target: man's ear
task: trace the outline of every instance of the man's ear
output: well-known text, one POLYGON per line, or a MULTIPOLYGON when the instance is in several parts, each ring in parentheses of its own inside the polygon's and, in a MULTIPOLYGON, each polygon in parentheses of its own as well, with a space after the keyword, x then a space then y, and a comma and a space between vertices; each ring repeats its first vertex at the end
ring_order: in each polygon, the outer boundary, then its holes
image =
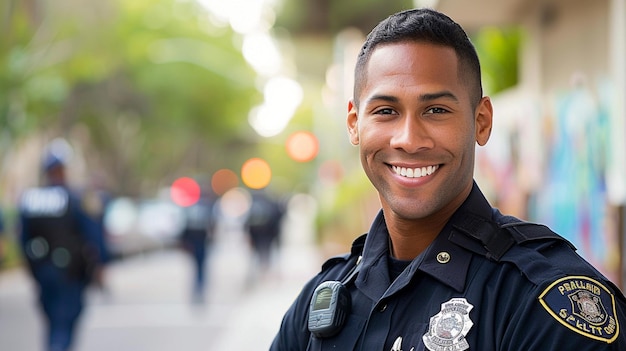
POLYGON ((349 138, 352 145, 359 145, 358 117, 357 109, 352 99, 348 102, 347 125, 348 132, 349 134, 349 138))
POLYGON ((489 97, 485 96, 480 101, 475 111, 475 134, 476 141, 480 146, 484 146, 489 139, 491 133, 492 127, 493 108, 489 97))

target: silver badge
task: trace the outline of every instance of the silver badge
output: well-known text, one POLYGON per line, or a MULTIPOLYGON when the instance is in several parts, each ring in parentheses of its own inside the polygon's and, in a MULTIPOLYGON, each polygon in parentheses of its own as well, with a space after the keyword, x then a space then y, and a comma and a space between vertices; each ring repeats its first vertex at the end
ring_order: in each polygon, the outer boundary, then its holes
POLYGON ((469 317, 469 313, 474 307, 464 298, 453 298, 441 305, 441 311, 430 319, 428 331, 422 338, 425 345, 430 351, 461 351, 469 349, 469 345, 465 337, 473 325, 473 323, 469 317))
MULTIPOLYGON (((400 335, 395 341, 390 351, 402 351, 402 338, 400 335)), ((410 351, 414 351, 415 349, 413 346, 410 350, 410 351)))

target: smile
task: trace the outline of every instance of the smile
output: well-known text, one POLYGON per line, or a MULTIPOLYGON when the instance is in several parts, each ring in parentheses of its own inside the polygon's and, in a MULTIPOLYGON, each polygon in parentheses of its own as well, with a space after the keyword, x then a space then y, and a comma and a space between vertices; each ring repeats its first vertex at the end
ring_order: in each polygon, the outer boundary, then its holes
POLYGON ((393 171, 397 174, 404 177, 413 178, 417 178, 433 174, 439 167, 439 165, 433 165, 435 166, 430 166, 418 168, 409 168, 394 166, 392 166, 393 171))

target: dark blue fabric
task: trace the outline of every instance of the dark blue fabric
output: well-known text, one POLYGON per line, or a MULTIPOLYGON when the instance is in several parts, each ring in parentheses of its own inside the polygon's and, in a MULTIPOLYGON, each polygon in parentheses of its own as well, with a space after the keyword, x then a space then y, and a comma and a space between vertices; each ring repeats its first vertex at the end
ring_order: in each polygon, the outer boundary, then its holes
POLYGON ((56 186, 67 193, 69 202, 64 213, 48 213, 38 204, 36 196, 31 199, 32 203, 26 204, 23 199, 20 205, 20 230, 19 235, 23 253, 38 288, 40 306, 46 320, 47 334, 46 350, 51 351, 65 351, 70 349, 76 329, 76 325, 83 309, 84 294, 96 265, 101 265, 104 251, 101 227, 82 209, 80 199, 69 188, 56 186), (47 253, 40 256, 32 255, 32 239, 45 237, 44 229, 54 234, 48 236, 50 243, 47 253), (73 243, 79 247, 78 253, 71 250, 69 265, 63 265, 54 256, 54 249, 64 248, 67 243, 73 243), (71 235, 69 240, 54 237, 64 234, 71 235))
MULTIPOLYGON (((471 350, 515 351, 542 350, 626 350, 626 334, 621 330, 618 338, 610 343, 588 337, 565 326, 541 305, 539 297, 553 282, 568 275, 581 275, 590 277, 611 291, 615 301, 616 314, 620 328, 626 328, 626 300, 620 292, 598 272, 575 253, 568 242, 535 226, 522 225, 515 228, 528 237, 511 248, 497 261, 479 240, 489 236, 486 230, 498 230, 499 224, 511 222, 492 208, 475 184, 470 195, 431 245, 419 256, 392 283, 389 278, 388 259, 388 234, 382 213, 374 221, 366 239, 361 270, 354 284, 348 286, 352 299, 352 312, 344 329, 336 336, 326 339, 317 339, 309 335, 306 324, 310 298, 316 286, 325 280, 340 280, 349 270, 352 261, 336 259, 307 284, 285 315, 280 329, 270 349, 274 351, 299 350, 391 350, 394 343, 401 338, 401 350, 426 350, 423 337, 429 338, 430 319, 442 313, 443 304, 453 299, 462 299, 473 306, 467 318, 473 323, 465 338, 471 350), (436 258, 443 251, 451 257, 448 263, 440 263, 436 258), (468 225, 467 217, 477 218, 488 225, 468 225)), ((456 314, 458 325, 470 323, 456 314)), ((508 231, 497 231, 505 240, 509 240, 508 231)), ((451 343, 460 343, 458 338, 451 343)))
POLYGON ((215 199, 211 196, 203 195, 197 203, 190 207, 184 208, 185 218, 185 225, 180 236, 181 244, 183 248, 190 256, 192 260, 194 268, 193 293, 193 298, 200 302, 204 299, 204 294, 207 277, 205 264, 207 260, 208 253, 213 240, 216 222, 214 211, 215 199))
POLYGON ((75 334, 76 324, 84 306, 83 299, 84 291, 86 287, 86 282, 72 279, 61 269, 50 263, 45 263, 38 267, 34 272, 35 278, 40 288, 39 293, 39 302, 46 318, 47 330, 47 350, 69 350, 75 334))

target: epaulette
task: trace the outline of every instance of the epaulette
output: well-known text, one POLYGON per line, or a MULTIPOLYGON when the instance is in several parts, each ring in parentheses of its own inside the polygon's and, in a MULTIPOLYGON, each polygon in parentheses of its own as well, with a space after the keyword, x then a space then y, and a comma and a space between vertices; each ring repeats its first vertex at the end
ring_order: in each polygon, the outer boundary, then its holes
POLYGON ((470 214, 466 214, 459 222, 454 224, 449 239, 453 242, 465 248, 482 255, 493 261, 500 261, 505 254, 516 244, 522 244, 531 241, 539 241, 543 240, 552 241, 562 241, 573 247, 567 240, 555 233, 546 226, 530 222, 526 222, 511 216, 504 216, 500 215, 497 222, 481 217, 470 214))
POLYGON ((470 250, 483 255, 492 260, 511 263, 531 282, 542 289, 537 298, 542 307, 560 324, 577 333, 588 338, 610 343, 616 340, 620 331, 616 310, 616 297, 623 300, 623 296, 617 287, 607 280, 591 266, 581 263, 575 267, 565 267, 548 259, 540 250, 557 245, 575 252, 575 247, 568 241, 543 225, 522 221, 514 217, 498 215, 496 223, 480 217, 469 215, 454 226, 450 240, 470 250))
POLYGON ((494 221, 481 217, 468 214, 460 221, 456 223, 450 237, 451 241, 471 251, 484 256, 493 261, 506 261, 516 266, 524 276, 536 285, 540 285, 545 281, 557 276, 565 276, 564 272, 547 259, 537 248, 540 244, 550 246, 559 244, 567 246, 574 251, 575 249, 571 243, 545 226, 530 222, 526 222, 511 216, 503 216, 497 212, 494 221))

